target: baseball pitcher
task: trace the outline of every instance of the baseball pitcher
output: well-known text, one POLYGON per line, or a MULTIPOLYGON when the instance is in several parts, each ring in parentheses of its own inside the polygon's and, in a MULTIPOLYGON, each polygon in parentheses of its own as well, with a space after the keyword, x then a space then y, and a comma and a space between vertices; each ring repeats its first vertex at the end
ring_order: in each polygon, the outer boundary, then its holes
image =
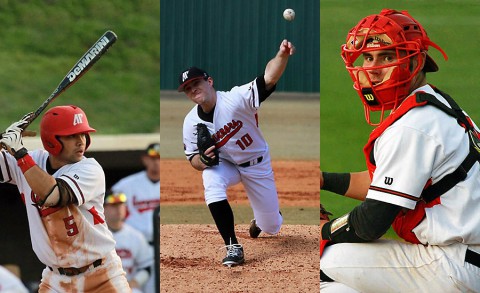
POLYGON ((283 220, 279 210, 278 197, 271 165, 268 145, 259 127, 257 109, 273 92, 286 67, 289 58, 295 51, 295 47, 288 40, 283 40, 275 57, 269 61, 263 74, 246 84, 234 87, 229 91, 217 91, 214 87, 214 80, 206 71, 192 66, 179 75, 179 90, 197 105, 185 116, 183 128, 183 138, 185 154, 194 169, 202 171, 205 200, 227 248, 227 254, 222 263, 228 266, 244 263, 244 252, 235 235, 234 216, 227 199, 226 188, 241 182, 245 187, 254 215, 249 231, 252 238, 257 238, 262 231, 269 234, 275 234, 279 232, 283 220))

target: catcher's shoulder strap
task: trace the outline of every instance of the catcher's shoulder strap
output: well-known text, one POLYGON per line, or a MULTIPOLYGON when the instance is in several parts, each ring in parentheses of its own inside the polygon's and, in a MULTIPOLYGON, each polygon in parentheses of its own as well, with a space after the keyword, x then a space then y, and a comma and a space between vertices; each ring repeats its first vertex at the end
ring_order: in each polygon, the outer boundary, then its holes
POLYGON ((475 128, 471 121, 463 112, 456 102, 447 94, 435 88, 434 88, 436 92, 443 96, 450 106, 451 108, 448 107, 432 95, 424 92, 420 92, 416 94, 417 102, 426 102, 431 105, 436 107, 452 117, 456 118, 458 123, 462 126, 469 135, 470 150, 468 155, 455 171, 443 177, 440 181, 425 188, 422 193, 422 197, 426 202, 430 202, 445 193, 467 177, 467 174, 476 161, 480 161, 480 133, 475 128))

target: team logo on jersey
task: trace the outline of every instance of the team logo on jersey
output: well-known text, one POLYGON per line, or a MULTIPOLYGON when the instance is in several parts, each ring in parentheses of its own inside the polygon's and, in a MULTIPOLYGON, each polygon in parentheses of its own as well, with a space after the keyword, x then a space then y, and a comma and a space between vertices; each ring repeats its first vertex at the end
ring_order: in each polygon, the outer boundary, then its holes
POLYGON ((74 115, 73 124, 74 126, 78 124, 82 124, 83 122, 83 114, 79 113, 75 114, 74 115))
POLYGON ((153 210, 154 209, 159 206, 160 202, 160 199, 146 200, 139 200, 134 194, 133 198, 132 203, 139 213, 141 213, 153 210))
POLYGON ((217 148, 219 148, 222 146, 241 129, 243 125, 243 122, 239 120, 231 120, 233 121, 229 122, 218 130, 214 135, 213 133, 213 138, 215 142, 217 148))

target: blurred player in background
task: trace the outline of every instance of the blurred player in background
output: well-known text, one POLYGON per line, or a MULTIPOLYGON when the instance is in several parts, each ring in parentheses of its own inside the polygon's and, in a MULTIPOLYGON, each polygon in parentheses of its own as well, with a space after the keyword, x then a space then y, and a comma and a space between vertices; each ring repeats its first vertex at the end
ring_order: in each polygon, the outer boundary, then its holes
POLYGON ((422 26, 406 11, 384 9, 380 13, 365 17, 348 33, 346 42, 342 47, 342 57, 354 83, 354 87, 364 104, 367 123, 377 126, 371 133, 364 150, 368 171, 348 173, 321 173, 321 188, 363 201, 350 212, 335 219, 321 221, 321 292, 480 292, 480 172, 480 132, 472 121, 450 96, 427 82, 427 73, 438 71, 438 66, 429 54, 429 46, 436 48, 447 58, 442 49, 430 40, 422 26), (404 241, 380 239, 391 226, 404 241), (372 111, 379 113, 378 121, 374 121, 370 115, 372 111), (386 111, 392 111, 385 117, 386 111))
POLYGON ((46 265, 39 288, 39 292, 131 292, 124 272, 121 267, 121 260, 115 252, 115 242, 104 220, 103 205, 105 190, 105 175, 102 168, 94 158, 85 158, 84 154, 91 142, 90 133, 96 130, 90 127, 84 111, 77 106, 58 106, 52 108, 45 113, 40 123, 41 139, 45 150, 27 151, 22 142, 22 135, 32 134, 21 129, 28 123, 31 113, 24 116, 21 120, 10 125, 1 135, 0 142, 3 148, 0 153, 0 181, 16 185, 25 203, 33 249, 40 261, 46 265))
POLYGON ((28 293, 29 291, 18 277, 3 266, 0 265, 0 293, 28 293))
POLYGON ((143 234, 128 224, 124 223, 127 211, 125 205, 127 198, 124 193, 112 193, 108 190, 104 201, 105 217, 108 227, 112 233, 116 243, 115 248, 117 253, 122 260, 123 269, 127 274, 127 279, 134 293, 138 293, 142 292, 149 293, 154 293, 142 289, 152 273, 151 268, 154 260, 153 253, 153 249, 148 243, 143 234))
POLYGON ((153 210, 160 205, 160 143, 151 143, 146 149, 141 158, 143 164, 146 169, 128 176, 120 180, 111 187, 112 192, 117 193, 124 193, 127 197, 127 209, 128 213, 126 223, 143 233, 149 243, 153 246, 153 210))
MULTIPOLYGON (((126 223, 141 232, 152 247, 154 245, 153 232, 153 210, 160 205, 160 143, 152 143, 147 146, 145 151, 141 156, 141 161, 145 168, 144 170, 128 176, 120 180, 111 187, 112 193, 124 193, 127 198, 126 207, 127 205, 127 214, 126 223)), ((147 290, 155 290, 154 277, 152 273, 151 276, 145 288, 147 290)))

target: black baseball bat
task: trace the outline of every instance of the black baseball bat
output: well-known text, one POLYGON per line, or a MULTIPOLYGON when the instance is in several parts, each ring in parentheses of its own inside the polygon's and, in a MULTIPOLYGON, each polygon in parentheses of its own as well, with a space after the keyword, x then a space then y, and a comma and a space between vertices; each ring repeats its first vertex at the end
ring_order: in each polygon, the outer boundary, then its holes
POLYGON ((52 93, 31 116, 28 124, 23 127, 24 130, 41 114, 52 101, 81 78, 102 56, 115 42, 117 38, 116 34, 111 31, 106 31, 94 44, 76 63, 52 93))

